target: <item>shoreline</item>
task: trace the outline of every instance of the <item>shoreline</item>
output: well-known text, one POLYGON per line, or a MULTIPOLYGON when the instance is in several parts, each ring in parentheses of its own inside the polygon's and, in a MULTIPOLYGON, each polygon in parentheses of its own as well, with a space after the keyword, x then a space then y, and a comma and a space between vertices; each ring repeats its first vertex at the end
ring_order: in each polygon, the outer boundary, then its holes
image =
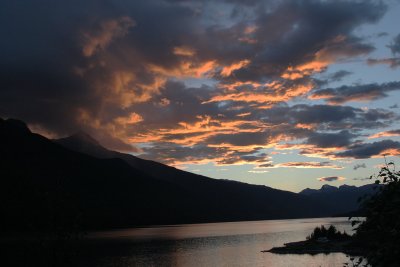
POLYGON ((354 246, 351 238, 344 240, 335 240, 324 243, 319 242, 310 240, 301 241, 286 243, 281 247, 274 247, 268 250, 260 251, 264 253, 267 252, 277 254, 307 254, 314 255, 324 253, 322 254, 337 253, 342 253, 353 256, 361 256, 364 254, 361 248, 354 246))

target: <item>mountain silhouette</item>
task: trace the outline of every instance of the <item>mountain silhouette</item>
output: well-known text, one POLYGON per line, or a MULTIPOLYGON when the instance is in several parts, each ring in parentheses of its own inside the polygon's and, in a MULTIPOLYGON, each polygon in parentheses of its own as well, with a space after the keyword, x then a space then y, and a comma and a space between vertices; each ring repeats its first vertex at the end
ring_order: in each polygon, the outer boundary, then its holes
MULTIPOLYGON (((91 137, 84 133, 79 133, 74 135, 53 141, 72 150, 88 154, 95 157, 104 159, 111 158, 118 158, 123 160, 132 166, 158 179, 170 182, 179 185, 193 193, 214 192, 216 179, 214 179, 184 171, 156 162, 139 158, 132 155, 109 150, 103 147, 91 137)), ((358 199, 362 196, 372 193, 375 185, 367 185, 359 187, 344 185, 337 187, 326 184, 319 189, 305 189, 298 194, 303 196, 307 196, 316 203, 320 203, 325 209, 320 214, 330 215, 343 214, 357 210, 359 206, 358 199)), ((237 182, 244 187, 246 183, 237 182)), ((229 180, 220 180, 218 181, 233 182, 229 180)), ((223 187, 217 190, 224 191, 223 187)), ((226 182, 220 185, 226 186, 226 182)))
POLYGON ((40 135, 32 133, 23 122, 11 119, 6 120, 0 119, 0 207, 3 219, 0 223, 2 229, 34 230, 41 229, 51 229, 55 227, 69 227, 76 224, 85 229, 98 229, 144 225, 248 220, 277 219, 328 216, 337 212, 323 202, 319 202, 310 196, 275 189, 265 186, 209 178, 183 171, 152 161, 145 160, 129 155, 105 149, 93 138, 82 132, 67 138, 56 140, 50 140, 40 135))
POLYGON ((309 189, 309 188, 302 190, 299 194, 308 196, 315 201, 322 203, 326 203, 328 209, 332 210, 334 214, 343 214, 356 211, 358 210, 360 205, 358 200, 362 197, 376 193, 376 189, 377 185, 373 184, 369 184, 358 187, 344 184, 338 187, 333 186, 326 184, 319 189, 309 189))
POLYGON ((175 168, 155 161, 147 160, 128 154, 110 150, 100 145, 94 138, 83 132, 79 132, 68 137, 54 140, 53 141, 71 150, 87 154, 100 159, 108 159, 117 158, 123 160, 131 166, 146 173, 159 180, 167 181, 179 185, 188 189, 201 191, 204 184, 210 183, 214 186, 216 182, 222 182, 215 179, 181 170, 175 168))

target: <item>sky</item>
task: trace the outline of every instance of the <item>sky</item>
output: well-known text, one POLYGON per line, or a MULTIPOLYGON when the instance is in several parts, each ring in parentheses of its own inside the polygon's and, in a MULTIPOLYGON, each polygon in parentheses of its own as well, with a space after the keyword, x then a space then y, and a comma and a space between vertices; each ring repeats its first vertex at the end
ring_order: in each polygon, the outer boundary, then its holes
POLYGON ((371 182, 368 177, 377 173, 385 161, 399 161, 400 147, 400 1, 262 0, 151 0, 147 1, 113 0, 60 1, 48 0, 3 0, 0 4, 0 117, 23 119, 33 131, 51 138, 65 137, 79 131, 86 131, 106 147, 164 163, 181 169, 211 177, 264 185, 296 192, 306 188, 318 188, 327 183, 336 186, 347 184, 359 186, 371 182))

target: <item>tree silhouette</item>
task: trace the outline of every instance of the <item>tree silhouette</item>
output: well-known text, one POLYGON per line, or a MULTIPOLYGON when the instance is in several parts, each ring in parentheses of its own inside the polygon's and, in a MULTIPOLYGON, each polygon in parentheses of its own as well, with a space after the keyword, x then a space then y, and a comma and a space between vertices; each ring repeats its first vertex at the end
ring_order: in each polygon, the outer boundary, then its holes
POLYGON ((353 221, 353 223, 358 225, 355 236, 355 240, 359 245, 365 247, 367 262, 373 266, 400 266, 400 172, 396 170, 394 162, 390 162, 385 164, 381 169, 377 176, 370 176, 376 179, 375 183, 383 185, 377 188, 376 194, 371 197, 364 200, 363 205, 366 211, 366 217, 365 221, 353 221))

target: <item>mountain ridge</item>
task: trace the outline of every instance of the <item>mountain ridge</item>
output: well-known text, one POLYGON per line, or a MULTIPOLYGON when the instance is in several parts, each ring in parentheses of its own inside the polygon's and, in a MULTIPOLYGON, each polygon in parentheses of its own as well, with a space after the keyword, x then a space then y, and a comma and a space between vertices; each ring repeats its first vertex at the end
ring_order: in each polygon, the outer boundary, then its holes
MULTIPOLYGON (((215 179, 181 170, 156 162, 139 158, 131 155, 113 151, 103 148, 96 147, 95 149, 87 145, 75 146, 83 140, 76 140, 76 136, 72 136, 63 139, 55 140, 54 141, 69 148, 101 158, 109 158, 116 157, 124 160, 133 166, 144 172, 149 174, 158 179, 170 182, 178 185, 194 193, 196 193, 213 190, 204 185, 204 181, 215 181, 215 179)), ((359 190, 357 186, 342 185, 337 187, 326 184, 319 189, 304 189, 297 195, 306 196, 314 202, 319 203, 323 203, 326 209, 330 211, 329 215, 345 214, 359 209, 358 198, 364 195, 373 193, 373 185, 361 186, 359 190)), ((237 181, 226 179, 219 179, 219 181, 224 181, 229 184, 237 181)), ((239 184, 251 186, 255 185, 237 182, 239 184)))
MULTIPOLYGON (((86 229, 98 229, 128 227, 144 225, 211 222, 319 217, 332 215, 332 211, 323 204, 315 202, 307 196, 263 186, 219 180, 185 172, 162 164, 140 159, 133 156, 127 157, 133 162, 149 164, 152 170, 148 173, 134 167, 123 159, 114 156, 110 158, 100 158, 76 151, 28 130, 21 123, 10 120, 0 120, 0 167, 2 187, 0 189, 0 209, 5 219, 0 222, 2 229, 47 229, 55 226, 51 224, 55 217, 64 219, 58 223, 73 225, 73 218, 80 218, 82 227, 86 229), (162 176, 164 169, 167 174, 162 176)), ((121 156, 122 153, 101 149, 101 151, 121 156)))

